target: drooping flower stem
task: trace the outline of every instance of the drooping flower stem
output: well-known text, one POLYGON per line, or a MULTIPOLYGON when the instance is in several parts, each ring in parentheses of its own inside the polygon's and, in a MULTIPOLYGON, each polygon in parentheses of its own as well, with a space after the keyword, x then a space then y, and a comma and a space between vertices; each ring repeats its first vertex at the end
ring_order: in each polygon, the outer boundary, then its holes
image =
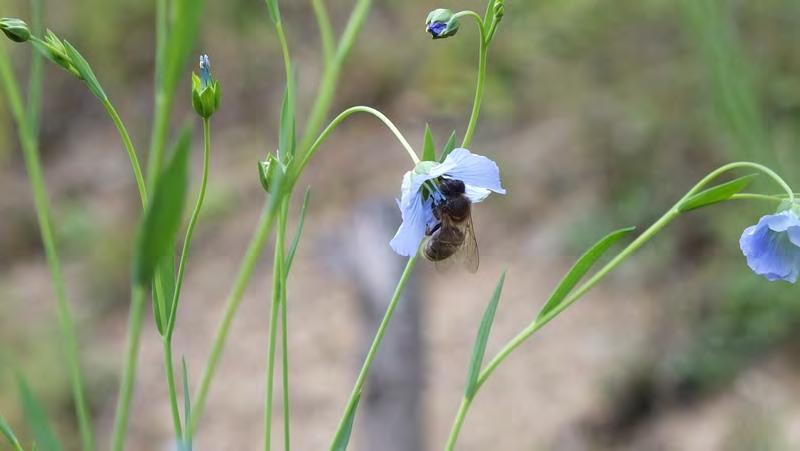
POLYGON ((122 451, 124 446, 134 382, 136 371, 144 305, 145 293, 143 286, 134 285, 132 289, 127 341, 123 377, 121 382, 116 410, 112 439, 112 451, 122 451))
MULTIPOLYGON (((271 435, 274 373, 274 369, 278 321, 280 312, 284 279, 282 276, 285 257, 284 241, 286 225, 286 214, 288 210, 288 196, 282 200, 278 219, 278 228, 276 232, 276 237, 273 266, 273 279, 271 313, 270 313, 267 363, 264 426, 265 434, 264 450, 269 451, 271 448, 271 435)), ((284 410, 289 406, 284 405, 284 410)))
POLYGON ((592 276, 569 295, 555 308, 536 320, 506 344, 486 366, 480 374, 473 397, 467 397, 463 398, 450 433, 445 449, 449 451, 453 450, 467 412, 474 398, 482 386, 493 372, 514 350, 555 317, 579 299, 602 280, 615 268, 680 215, 679 207, 683 201, 696 194, 712 181, 724 173, 734 169, 745 168, 755 169, 771 177, 786 193, 791 202, 794 198, 794 194, 788 184, 773 171, 760 164, 749 162, 734 162, 720 167, 704 177, 693 187, 661 217, 592 276))
POLYGON ((331 24, 325 3, 321 0, 311 0, 312 5, 319 29, 322 50, 324 62, 326 66, 331 64, 335 50, 335 43, 331 24))
POLYGON ((39 227, 48 266, 55 293, 59 331, 62 339, 80 433, 83 450, 93 451, 95 447, 89 411, 84 389, 84 384, 78 350, 78 339, 72 312, 69 305, 59 257, 52 228, 51 212, 46 190, 43 173, 37 142, 25 111, 18 84, 10 64, 4 45, 0 45, 0 75, 7 100, 16 123, 26 167, 30 180, 39 227))
POLYGON ((419 255, 419 252, 409 259, 396 287, 383 318, 380 323, 357 378, 353 389, 344 410, 332 442, 332 451, 333 451, 333 445, 337 443, 347 427, 347 422, 348 412, 351 412, 360 398, 365 381, 372 363, 376 355, 399 300, 404 290, 419 255))
POLYGON ((355 106, 347 109, 342 112, 335 118, 331 122, 320 134, 310 147, 308 151, 303 154, 303 159, 295 168, 291 175, 290 182, 290 186, 293 186, 313 156, 321 145, 336 128, 346 119, 353 114, 361 112, 371 114, 383 122, 392 132, 411 158, 415 165, 420 161, 413 149, 403 135, 391 121, 381 112, 370 107, 364 106, 355 106))

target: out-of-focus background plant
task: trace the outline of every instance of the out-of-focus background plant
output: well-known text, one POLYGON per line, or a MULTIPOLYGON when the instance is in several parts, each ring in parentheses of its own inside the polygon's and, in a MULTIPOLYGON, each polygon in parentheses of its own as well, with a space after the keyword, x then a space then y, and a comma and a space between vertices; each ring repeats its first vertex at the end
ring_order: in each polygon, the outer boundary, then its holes
MULTIPOLYGON (((710 169, 737 158, 769 164, 796 186, 800 139, 800 5, 795 1, 660 0, 603 2, 596 0, 522 2, 509 0, 502 33, 493 43, 484 109, 472 149, 498 161, 510 196, 496 199, 474 213, 483 266, 478 274, 433 275, 423 263, 417 270, 424 358, 419 379, 421 447, 438 448, 446 437, 459 400, 474 333, 498 273, 507 266, 509 275, 489 346, 491 352, 531 320, 556 281, 581 250, 618 225, 649 224, 710 169)), ((766 211, 754 205, 731 203, 687 215, 509 359, 483 389, 461 431, 460 449, 797 449, 800 445, 800 370, 794 358, 800 309, 792 287, 751 276, 736 246, 739 232, 766 211)), ((110 434, 127 311, 131 241, 139 211, 136 189, 113 127, 93 97, 71 75, 46 64, 41 147, 69 289, 78 321, 90 402, 99 435, 110 434)), ((290 284, 291 368, 295 450, 325 448, 363 355, 364 325, 355 299, 361 287, 347 272, 333 270, 352 229, 356 206, 375 201, 392 202, 408 162, 389 134, 368 118, 357 118, 336 131, 300 182, 316 188, 290 284)), ((216 115, 209 192, 196 234, 175 339, 176 355, 186 355, 190 374, 199 375, 228 289, 264 199, 254 165, 276 142, 283 73, 280 50, 261 0, 207 1, 200 50, 213 56, 215 77, 225 86, 225 101, 216 115)), ((343 75, 335 104, 379 106, 419 146, 426 121, 441 140, 466 121, 473 96, 476 31, 465 24, 455 38, 433 42, 424 31, 424 17, 434 7, 482 9, 485 1, 376 1, 343 75)), ((11 362, 25 374, 70 450, 78 445, 67 374, 60 356, 52 295, 23 164, 7 107, 0 109, 0 387, 16 387, 11 362)), ((109 92, 140 148, 144 149, 150 123, 154 37, 152 3, 135 0, 47 0, 46 24, 81 49, 109 92)), ((196 439, 202 449, 252 449, 259 444, 268 313, 269 259, 265 255, 242 304, 196 439)), ((130 426, 131 449, 157 449, 168 445, 171 427, 158 338, 146 327, 130 426)), ((281 4, 297 70, 298 110, 307 111, 321 60, 311 1, 281 4)), ((16 389, 0 390, 0 410, 12 424, 22 424, 16 389)), ((2 16, 29 17, 27 0, 1 0, 2 16)), ((342 29, 351 1, 327 1, 336 30, 342 29)), ((192 113, 186 76, 175 118, 192 113)), ((22 69, 29 53, 5 44, 22 69)), ((369 449, 357 426, 352 449, 369 449)), ((364 245, 387 246, 389 235, 364 245)), ((195 180, 200 176, 200 159, 193 159, 195 180)))

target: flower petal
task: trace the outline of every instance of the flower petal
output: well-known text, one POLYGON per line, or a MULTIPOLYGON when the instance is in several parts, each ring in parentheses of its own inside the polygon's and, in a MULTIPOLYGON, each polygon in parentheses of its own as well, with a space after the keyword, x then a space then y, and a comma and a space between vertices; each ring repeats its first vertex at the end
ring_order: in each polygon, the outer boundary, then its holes
POLYGON ((759 225, 763 222, 765 224, 773 231, 778 232, 785 232, 789 227, 800 226, 800 218, 795 214, 789 210, 785 210, 779 213, 771 215, 767 215, 761 218, 759 225))
POLYGON ((421 193, 417 191, 416 196, 410 199, 407 206, 400 205, 403 220, 395 235, 390 242, 391 248, 400 255, 405 256, 413 256, 417 251, 421 242, 425 235, 426 228, 431 222, 433 218, 431 206, 433 200, 423 201, 421 193))
POLYGON ((462 148, 456 148, 445 159, 441 165, 437 170, 445 170, 441 175, 445 175, 450 178, 456 179, 474 187, 486 189, 502 194, 506 192, 501 185, 499 169, 496 163, 488 158, 480 155, 472 154, 469 150, 462 148))
POLYGON ((465 195, 469 198, 472 203, 476 203, 480 202, 484 200, 488 197, 491 192, 489 189, 483 188, 479 188, 465 183, 465 195))
MULTIPOLYGON (((745 229, 740 239, 740 247, 747 260, 748 266, 756 273, 772 281, 777 280, 783 280, 795 283, 800 273, 800 249, 791 238, 791 235, 785 227, 790 227, 788 230, 799 229, 786 223, 792 219, 782 213, 774 215, 768 215, 761 218, 758 224, 745 229), (784 230, 776 232, 773 227, 784 230)), ((791 217, 797 218, 792 213, 791 217)))

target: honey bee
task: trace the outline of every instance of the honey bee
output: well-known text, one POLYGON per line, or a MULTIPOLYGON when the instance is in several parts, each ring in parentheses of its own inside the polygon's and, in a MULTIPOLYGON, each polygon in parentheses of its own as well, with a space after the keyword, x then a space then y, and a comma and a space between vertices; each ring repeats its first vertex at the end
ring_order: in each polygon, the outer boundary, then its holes
POLYGON ((477 242, 475 236, 471 214, 471 201, 465 194, 465 186, 462 181, 440 177, 437 181, 439 193, 442 195, 442 199, 434 201, 433 208, 433 214, 440 223, 425 232, 428 238, 423 251, 424 257, 433 262, 437 270, 445 270, 460 262, 471 273, 477 272, 479 264, 479 256, 477 242))

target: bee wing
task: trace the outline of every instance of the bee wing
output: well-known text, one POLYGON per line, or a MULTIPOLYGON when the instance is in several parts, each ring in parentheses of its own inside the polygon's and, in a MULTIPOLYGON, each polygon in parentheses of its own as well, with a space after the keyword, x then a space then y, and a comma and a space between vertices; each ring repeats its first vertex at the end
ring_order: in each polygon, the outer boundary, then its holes
POLYGON ((443 260, 435 261, 434 266, 435 270, 440 273, 448 273, 452 272, 452 271, 455 266, 456 261, 456 257, 454 255, 453 257, 447 258, 443 260))
POLYGON ((465 238, 463 246, 459 251, 457 256, 467 270, 471 273, 476 273, 479 266, 479 252, 472 219, 471 214, 465 222, 464 232, 465 238))

